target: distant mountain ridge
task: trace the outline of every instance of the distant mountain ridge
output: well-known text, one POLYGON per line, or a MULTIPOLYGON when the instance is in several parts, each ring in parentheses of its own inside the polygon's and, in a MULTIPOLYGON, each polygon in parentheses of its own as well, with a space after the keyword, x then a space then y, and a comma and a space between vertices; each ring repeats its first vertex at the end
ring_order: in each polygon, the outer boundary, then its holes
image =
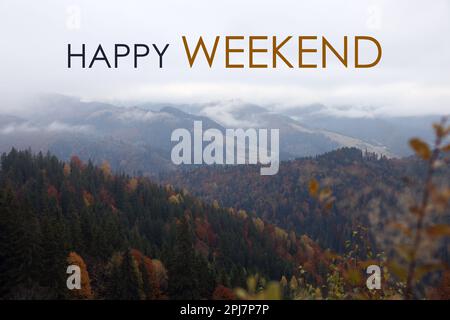
POLYGON ((173 144, 170 140, 171 132, 177 128, 186 128, 192 132, 194 120, 203 121, 203 129, 216 128, 223 132, 227 128, 247 128, 251 127, 280 129, 280 159, 285 160, 317 155, 343 147, 354 147, 388 157, 403 156, 408 154, 406 150, 406 136, 413 136, 416 124, 421 134, 425 122, 429 128, 430 118, 418 118, 413 121, 402 119, 387 120, 379 119, 350 119, 319 115, 320 106, 300 109, 295 112, 291 110, 275 112, 257 105, 239 102, 231 102, 190 105, 186 104, 149 104, 127 107, 92 101, 83 101, 76 98, 59 95, 45 95, 37 98, 29 103, 29 112, 26 116, 0 115, 0 151, 7 153, 13 146, 20 149, 29 148, 35 151, 50 151, 65 161, 75 154, 79 155, 85 160, 92 159, 96 164, 106 160, 117 170, 133 174, 139 172, 143 174, 152 175, 176 169, 170 160, 170 152, 173 144))

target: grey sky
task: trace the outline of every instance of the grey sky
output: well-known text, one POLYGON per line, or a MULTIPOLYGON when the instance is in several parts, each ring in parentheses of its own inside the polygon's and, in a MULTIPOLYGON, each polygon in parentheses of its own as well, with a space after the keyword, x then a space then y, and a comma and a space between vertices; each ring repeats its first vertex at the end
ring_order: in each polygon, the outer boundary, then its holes
MULTIPOLYGON (((0 32, 2 43, 0 47, 0 92, 2 96, 0 111, 9 111, 15 105, 7 103, 9 97, 39 92, 54 92, 107 101, 202 102, 235 99, 261 104, 274 104, 281 108, 304 105, 317 102, 333 106, 349 105, 354 106, 348 113, 402 114, 450 113, 450 0, 421 1, 404 0, 400 1, 296 1, 233 0, 221 1, 91 1, 46 1, 0 0, 0 32), (345 69, 332 60, 328 69, 295 69, 235 70, 225 69, 222 65, 209 69, 204 63, 192 69, 188 68, 181 40, 183 34, 194 40, 201 35, 210 40, 217 35, 264 35, 273 36, 324 35, 339 48, 343 36, 370 35, 378 39, 383 46, 383 58, 377 67, 370 69, 345 69), (164 69, 157 69, 157 56, 153 53, 137 71, 125 63, 118 69, 107 69, 100 65, 91 69, 66 69, 66 43, 78 44, 86 43, 91 54, 99 43, 108 48, 115 43, 171 44, 164 58, 164 69)), ((223 61, 223 43, 218 48, 218 60, 223 61)), ((295 53, 295 45, 288 52, 295 53)))

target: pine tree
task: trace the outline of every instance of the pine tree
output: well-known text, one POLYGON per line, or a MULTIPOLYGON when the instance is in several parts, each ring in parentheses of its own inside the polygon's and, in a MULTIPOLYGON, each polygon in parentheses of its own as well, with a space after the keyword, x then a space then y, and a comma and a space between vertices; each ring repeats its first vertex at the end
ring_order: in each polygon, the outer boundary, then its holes
POLYGON ((173 250, 172 256, 168 265, 169 279, 169 295, 171 299, 197 299, 201 298, 199 290, 199 279, 195 276, 197 275, 195 263, 195 254, 192 242, 192 239, 187 220, 183 217, 176 227, 175 246, 173 250))
POLYGON ((20 208, 11 190, 0 191, 0 297, 27 298, 35 298, 34 292, 38 286, 41 271, 39 263, 42 252, 40 235, 39 230, 39 224, 35 216, 26 208, 20 208))
POLYGON ((14 197, 11 190, 2 190, 0 194, 0 298, 8 298, 12 293, 13 289, 19 285, 23 279, 20 259, 17 255, 18 251, 20 251, 20 225, 17 216, 17 212, 13 209, 14 197))
POLYGON ((57 216, 47 211, 44 213, 44 217, 42 221, 42 240, 43 248, 41 277, 43 286, 47 287, 52 294, 54 298, 64 298, 68 293, 66 285, 66 272, 67 268, 66 257, 67 253, 66 248, 64 227, 57 216))
POLYGON ((106 267, 106 273, 104 277, 104 282, 105 284, 103 289, 102 287, 103 295, 106 299, 118 300, 122 298, 122 291, 124 287, 122 283, 124 279, 122 279, 121 274, 121 266, 123 259, 123 255, 119 253, 114 253, 110 259, 106 267))
POLYGON ((200 297, 204 299, 210 299, 216 286, 216 283, 214 273, 205 257, 199 254, 197 254, 195 258, 195 262, 194 267, 195 272, 192 276, 198 279, 198 287, 200 297))
POLYGON ((123 286, 121 292, 121 299, 128 300, 141 300, 145 299, 145 295, 143 289, 143 284, 142 275, 139 269, 139 267, 132 255, 130 250, 127 250, 124 254, 123 260, 120 269, 120 274, 122 278, 121 282, 123 286))

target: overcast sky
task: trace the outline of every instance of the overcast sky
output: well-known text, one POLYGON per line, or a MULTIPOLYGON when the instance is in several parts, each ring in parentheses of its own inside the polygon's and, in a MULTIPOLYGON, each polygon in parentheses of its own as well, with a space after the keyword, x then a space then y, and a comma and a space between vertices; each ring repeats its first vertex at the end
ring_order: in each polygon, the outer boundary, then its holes
MULTIPOLYGON (((318 103, 334 106, 351 106, 355 111, 389 115, 438 114, 450 114, 450 1, 443 0, 423 1, 406 0, 402 1, 297 1, 232 0, 222 1, 124 1, 0 0, 0 87, 1 99, 0 111, 8 111, 15 106, 8 102, 10 97, 42 92, 67 94, 95 100, 130 102, 186 102, 193 103, 234 99, 282 108, 318 103), (241 70, 225 69, 221 63, 210 70, 204 62, 192 69, 188 67, 181 39, 182 34, 193 40, 201 35, 211 40, 217 35, 276 35, 280 37, 306 35, 325 36, 340 49, 343 36, 370 35, 379 40, 383 49, 383 58, 374 69, 345 69, 332 58, 328 69, 247 69, 241 70), (164 69, 158 69, 158 59, 153 51, 136 71, 126 62, 117 69, 107 69, 100 63, 92 69, 67 68, 67 42, 76 46, 86 42, 88 56, 92 55, 99 42, 108 50, 116 43, 171 44, 164 58, 164 69)), ((223 43, 218 48, 218 63, 223 61, 223 43)), ((293 61, 296 51, 294 45, 286 50, 293 61)), ((368 50, 361 55, 369 58, 372 53, 368 50)))

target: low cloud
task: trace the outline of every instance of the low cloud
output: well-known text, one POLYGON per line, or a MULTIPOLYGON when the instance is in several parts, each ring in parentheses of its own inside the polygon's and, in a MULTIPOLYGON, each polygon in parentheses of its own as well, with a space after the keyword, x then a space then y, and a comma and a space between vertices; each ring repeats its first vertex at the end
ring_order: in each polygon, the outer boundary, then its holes
POLYGON ((258 123, 246 120, 237 119, 234 113, 243 107, 242 102, 234 100, 232 101, 224 101, 216 103, 210 104, 201 109, 200 114, 205 116, 215 121, 225 127, 230 128, 234 128, 257 127, 258 123))
MULTIPOLYGON (((430 85, 412 82, 388 82, 381 84, 346 84, 331 86, 326 88, 303 85, 289 84, 281 85, 241 83, 237 82, 215 84, 211 83, 198 83, 192 82, 188 84, 176 83, 160 85, 143 85, 116 92, 115 98, 104 101, 142 101, 207 104, 213 101, 223 101, 205 109, 203 114, 226 124, 239 124, 239 119, 235 119, 229 115, 229 111, 237 107, 237 103, 230 103, 229 101, 243 101, 269 107, 274 111, 279 111, 307 106, 320 103, 328 107, 317 111, 348 117, 364 116, 368 117, 379 116, 426 115, 432 114, 441 115, 447 111, 450 104, 450 84, 430 85)), ((102 100, 102 95, 94 97, 102 100)))
POLYGON ((158 112, 150 111, 134 108, 130 108, 130 109, 118 114, 117 117, 118 119, 123 121, 146 122, 154 122, 163 120, 171 117, 173 116, 169 114, 164 112, 158 112))
POLYGON ((0 129, 0 133, 6 135, 16 134, 23 133, 60 133, 64 132, 69 133, 85 133, 90 131, 91 127, 83 125, 70 125, 59 121, 55 121, 47 125, 37 125, 30 122, 18 123, 11 123, 4 126, 0 129))

